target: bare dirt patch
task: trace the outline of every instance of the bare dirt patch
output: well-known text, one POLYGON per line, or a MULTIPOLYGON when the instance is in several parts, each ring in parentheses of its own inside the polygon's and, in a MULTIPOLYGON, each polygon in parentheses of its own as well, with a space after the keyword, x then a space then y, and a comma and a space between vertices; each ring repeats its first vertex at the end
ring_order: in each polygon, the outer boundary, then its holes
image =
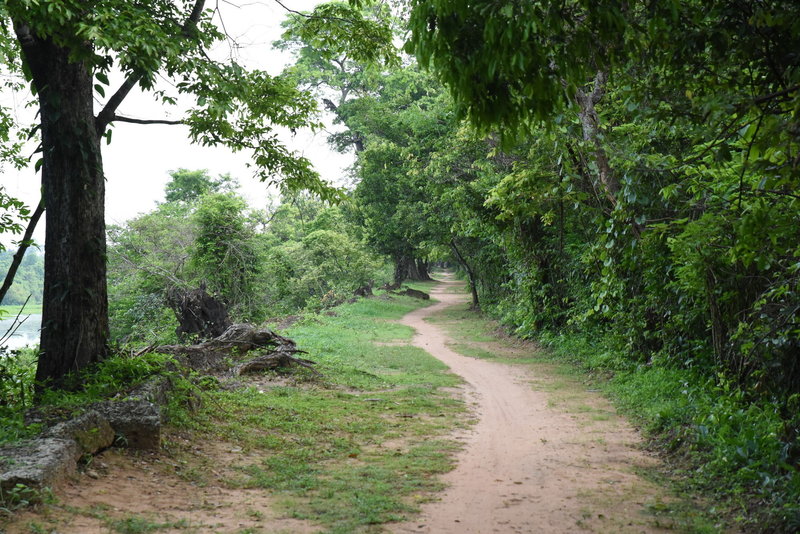
POLYGON ((209 533, 249 532, 254 533, 306 533, 319 532, 320 528, 308 522, 283 517, 274 511, 274 498, 262 490, 238 488, 233 482, 240 475, 236 468, 258 462, 257 458, 233 444, 222 442, 193 443, 180 434, 167 435, 165 449, 158 452, 144 453, 121 449, 110 449, 97 456, 74 477, 55 490, 57 501, 17 515, 12 523, 0 531, 9 534, 37 532, 57 532, 61 534, 105 534, 110 532, 209 533))
MULTIPOLYGON (((443 478, 449 487, 438 501, 425 505, 419 519, 392 526, 395 533, 471 533, 543 532, 552 533, 593 532, 668 532, 673 525, 661 523, 649 510, 663 507, 668 498, 661 489, 639 477, 635 471, 653 466, 656 461, 641 450, 641 438, 627 422, 618 416, 606 400, 582 386, 551 375, 545 364, 535 368, 461 356, 449 348, 452 340, 441 327, 423 319, 463 300, 465 296, 456 291, 457 283, 447 282, 432 292, 439 304, 412 312, 401 322, 418 330, 413 343, 441 360, 467 382, 462 391, 478 420, 477 424, 461 435, 466 447, 458 456, 458 467, 443 478)), ((516 343, 503 349, 502 343, 480 342, 481 349, 502 352, 501 357, 521 357, 525 351, 536 347, 516 343)))

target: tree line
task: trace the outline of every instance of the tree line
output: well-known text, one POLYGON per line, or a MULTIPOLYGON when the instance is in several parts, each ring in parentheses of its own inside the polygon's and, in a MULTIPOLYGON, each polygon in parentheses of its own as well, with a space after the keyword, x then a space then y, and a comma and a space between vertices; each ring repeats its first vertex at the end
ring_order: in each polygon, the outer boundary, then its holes
MULTIPOLYGON (((22 260, 14 281, 0 303, 4 305, 22 305, 28 302, 32 304, 41 304, 44 273, 44 259, 41 253, 34 251, 26 254, 22 260)), ((14 252, 8 250, 0 251, 0 272, 7 272, 11 265, 14 252)))
POLYGON ((354 200, 363 221, 367 242, 393 259, 398 281, 413 261, 447 257, 460 265, 471 286, 473 306, 493 314, 520 336, 542 339, 581 335, 603 358, 581 355, 603 370, 681 399, 681 413, 670 413, 666 403, 661 429, 669 428, 676 449, 707 452, 701 470, 738 481, 740 489, 774 505, 768 528, 783 530, 800 523, 798 463, 800 459, 800 231, 800 55, 799 5, 792 2, 462 2, 413 0, 404 26, 411 33, 404 50, 414 55, 377 74, 371 67, 335 54, 304 35, 302 16, 288 22, 286 38, 299 54, 291 75, 326 101, 343 130, 331 136, 333 145, 356 153, 354 200))
POLYGON ((362 228, 357 223, 347 202, 332 206, 303 193, 285 194, 277 205, 263 209, 252 209, 236 191, 236 182, 227 175, 214 179, 203 170, 174 170, 165 191, 166 200, 154 209, 122 225, 109 228, 109 297, 111 337, 121 344, 176 343, 176 316, 172 299, 175 293, 201 287, 225 306, 233 321, 259 323, 267 319, 328 308, 352 298, 355 290, 386 282, 390 278, 385 260, 365 246, 362 228))

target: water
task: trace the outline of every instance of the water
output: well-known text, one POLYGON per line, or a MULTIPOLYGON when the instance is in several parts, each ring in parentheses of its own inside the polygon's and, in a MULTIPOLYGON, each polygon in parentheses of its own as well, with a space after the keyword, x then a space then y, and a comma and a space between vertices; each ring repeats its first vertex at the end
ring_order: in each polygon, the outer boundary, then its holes
MULTIPOLYGON (((7 348, 12 349, 22 348, 27 345, 34 345, 39 343, 40 330, 41 326, 41 314, 20 315, 24 321, 14 333, 4 344, 7 348)), ((11 327, 14 321, 14 317, 8 317, 0 321, 0 338, 4 338, 7 330, 11 327)))

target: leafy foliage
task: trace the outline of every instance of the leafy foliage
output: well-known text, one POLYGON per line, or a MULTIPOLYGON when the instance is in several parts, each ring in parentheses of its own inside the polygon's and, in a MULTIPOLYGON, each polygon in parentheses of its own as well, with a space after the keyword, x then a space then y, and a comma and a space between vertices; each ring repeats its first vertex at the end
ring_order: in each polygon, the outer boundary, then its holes
POLYGON ((792 399, 800 393, 798 267, 800 258, 797 155, 800 151, 796 113, 800 91, 797 56, 781 43, 797 42, 797 6, 786 3, 684 2, 452 2, 420 0, 411 3, 409 50, 442 82, 452 99, 430 104, 441 89, 430 80, 425 91, 416 91, 414 66, 384 76, 375 94, 352 99, 341 111, 344 124, 367 141, 358 156, 356 196, 369 238, 386 253, 403 240, 460 264, 476 291, 474 300, 524 337, 546 337, 555 332, 594 337, 603 357, 581 352, 587 364, 629 377, 644 392, 650 379, 665 407, 654 432, 686 431, 681 447, 694 447, 707 464, 707 482, 716 476, 737 477, 737 486, 773 503, 772 521, 789 523, 793 513, 783 506, 795 497, 799 429, 792 399), (696 408, 669 409, 668 393, 688 389, 704 399, 696 408), (392 80, 401 80, 406 92, 397 91, 392 80), (449 119, 466 117, 470 128, 449 119))
MULTIPOLYGON (((34 251, 28 253, 24 256, 14 282, 2 302, 5 305, 21 305, 28 301, 32 304, 41 304, 44 269, 44 260, 43 255, 34 251)), ((7 271, 11 263, 13 254, 9 251, 2 251, 0 255, 0 272, 7 271)))
POLYGON ((109 265, 111 324, 113 337, 119 341, 133 343, 174 342, 176 321, 166 302, 170 290, 203 287, 225 303, 235 321, 258 321, 280 314, 296 313, 305 308, 318 309, 338 304, 349 298, 355 289, 386 278, 383 261, 367 251, 360 232, 344 214, 345 206, 328 206, 307 195, 286 196, 270 215, 251 211, 235 192, 212 192, 214 183, 201 171, 176 170, 166 190, 181 192, 175 200, 160 204, 153 212, 142 215, 122 227, 115 227, 109 230, 109 265))
MULTIPOLYGON (((4 186, 0 185, 0 234, 10 233, 13 234, 19 234, 23 232, 24 228, 22 222, 30 217, 30 210, 22 201, 7 194, 4 186)), ((0 251, 4 251, 6 247, 3 243, 0 243, 0 251)))

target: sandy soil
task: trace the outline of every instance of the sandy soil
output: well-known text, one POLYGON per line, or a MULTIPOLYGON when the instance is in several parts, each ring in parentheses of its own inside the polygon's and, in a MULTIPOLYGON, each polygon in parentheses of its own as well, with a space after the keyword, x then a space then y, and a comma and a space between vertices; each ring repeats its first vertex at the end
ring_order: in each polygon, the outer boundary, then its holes
MULTIPOLYGON (((184 450, 179 456, 193 461, 177 460, 162 452, 139 452, 112 448, 95 457, 91 464, 56 490, 57 503, 19 514, 4 534, 43 532, 50 534, 106 534, 114 532, 154 532, 172 534, 210 533, 265 533, 302 534, 319 532, 320 528, 310 523, 281 516, 273 511, 275 501, 267 492, 233 487, 225 481, 237 478, 236 466, 256 462, 238 447, 225 442, 203 443, 190 442, 179 434, 166 435, 166 447, 184 450)), ((0 534, 5 532, 0 524, 0 534)))
POLYGON ((572 383, 568 392, 574 410, 553 404, 554 393, 542 390, 543 379, 531 375, 529 370, 520 366, 461 356, 448 347, 449 338, 442 328, 424 320, 449 306, 464 301, 465 297, 452 291, 455 282, 445 282, 431 293, 440 303, 412 312, 401 321, 417 330, 413 344, 424 349, 442 361, 467 382, 463 392, 479 421, 462 438, 466 444, 458 459, 458 467, 443 478, 449 487, 440 500, 424 506, 420 518, 393 527, 395 533, 479 533, 666 532, 648 510, 663 505, 659 489, 639 478, 634 472, 637 467, 652 466, 654 460, 639 450, 640 437, 600 396, 572 383))

